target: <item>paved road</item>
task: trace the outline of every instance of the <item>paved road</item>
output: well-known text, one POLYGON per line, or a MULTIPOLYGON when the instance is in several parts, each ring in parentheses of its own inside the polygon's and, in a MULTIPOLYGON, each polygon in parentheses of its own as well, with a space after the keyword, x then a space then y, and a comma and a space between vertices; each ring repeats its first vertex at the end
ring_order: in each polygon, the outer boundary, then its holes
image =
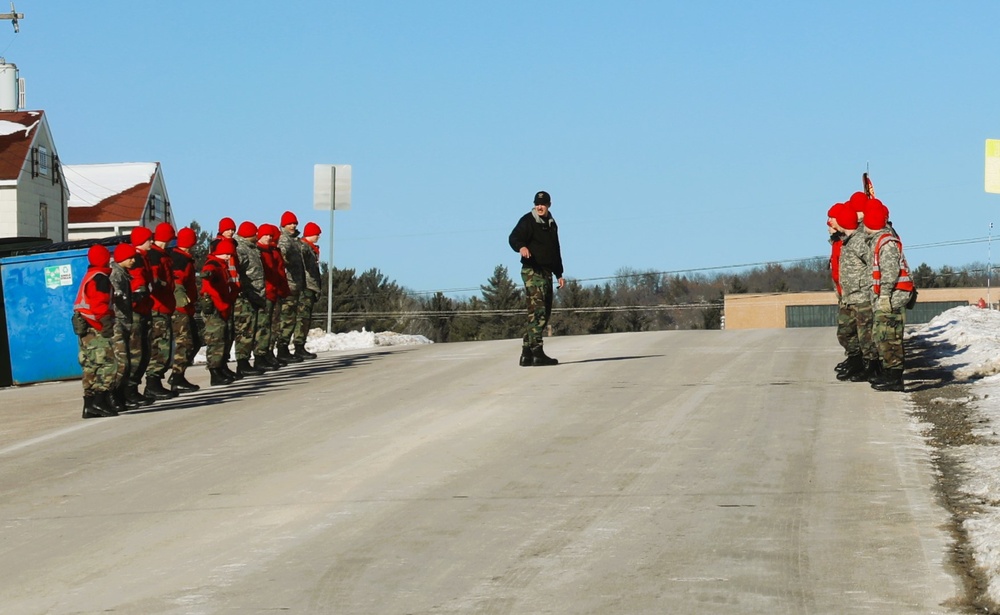
POLYGON ((831 379, 839 353, 830 328, 780 331, 690 331, 556 338, 546 348, 564 363, 552 368, 519 369, 517 341, 439 345, 321 355, 321 359, 224 389, 211 389, 120 418, 80 421, 77 382, 0 390, 0 612, 11 613, 336 613, 340 614, 593 613, 938 613, 961 589, 948 569, 947 515, 935 500, 929 454, 905 410, 906 398, 831 379))

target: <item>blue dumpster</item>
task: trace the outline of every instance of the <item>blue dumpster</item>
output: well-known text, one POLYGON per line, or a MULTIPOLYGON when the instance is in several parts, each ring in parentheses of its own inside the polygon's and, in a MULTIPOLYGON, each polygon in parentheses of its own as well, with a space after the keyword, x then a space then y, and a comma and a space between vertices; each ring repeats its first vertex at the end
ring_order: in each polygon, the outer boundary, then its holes
POLYGON ((0 274, 7 333, 12 382, 16 385, 47 381, 79 378, 83 375, 78 360, 78 339, 72 329, 71 316, 80 282, 88 267, 87 248, 48 252, 0 258, 0 274))

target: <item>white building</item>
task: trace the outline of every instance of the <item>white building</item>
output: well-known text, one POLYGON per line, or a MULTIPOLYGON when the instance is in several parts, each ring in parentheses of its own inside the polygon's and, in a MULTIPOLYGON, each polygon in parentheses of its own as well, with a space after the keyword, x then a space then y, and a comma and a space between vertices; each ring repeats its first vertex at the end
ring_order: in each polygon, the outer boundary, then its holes
POLYGON ((0 238, 46 238, 56 242, 67 241, 68 225, 66 211, 69 195, 58 155, 44 111, 0 111, 0 238))
POLYGON ((135 227, 144 226, 152 230, 161 222, 171 223, 176 227, 160 163, 128 163, 65 165, 64 172, 70 195, 68 201, 68 231, 70 240, 87 239, 129 234, 135 227))

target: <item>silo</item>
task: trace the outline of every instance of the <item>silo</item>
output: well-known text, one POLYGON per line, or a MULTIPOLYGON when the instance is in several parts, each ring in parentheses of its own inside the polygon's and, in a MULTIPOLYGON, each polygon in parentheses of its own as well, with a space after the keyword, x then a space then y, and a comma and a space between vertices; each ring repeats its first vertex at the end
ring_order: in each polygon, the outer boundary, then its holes
POLYGON ((23 82, 18 76, 18 71, 16 65, 7 63, 4 58, 0 58, 0 111, 15 111, 20 110, 23 106, 23 91, 22 93, 23 82))

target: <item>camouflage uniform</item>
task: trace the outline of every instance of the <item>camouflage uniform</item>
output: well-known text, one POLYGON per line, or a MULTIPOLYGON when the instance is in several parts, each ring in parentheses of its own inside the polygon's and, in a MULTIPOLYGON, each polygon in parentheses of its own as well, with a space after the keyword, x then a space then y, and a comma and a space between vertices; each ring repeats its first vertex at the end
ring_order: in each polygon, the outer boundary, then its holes
POLYGON ((172 360, 172 375, 182 375, 191 364, 201 344, 200 336, 194 318, 195 307, 198 297, 193 257, 187 250, 175 247, 171 253, 176 309, 172 318, 174 349, 172 360))
POLYGON ((289 293, 280 303, 280 322, 277 338, 279 349, 286 348, 296 335, 299 324, 299 313, 302 294, 306 287, 305 266, 298 229, 292 232, 282 229, 278 243, 278 247, 284 260, 289 293))
POLYGON ((155 245, 147 252, 151 273, 151 295, 155 303, 151 312, 149 333, 150 347, 149 362, 146 371, 147 378, 161 379, 170 368, 173 351, 173 334, 172 317, 175 307, 174 282, 170 255, 160 245, 155 245))
POLYGON ((236 236, 238 269, 240 281, 240 293, 234 304, 235 353, 237 360, 248 360, 254 348, 255 332, 264 323, 259 321, 261 309, 265 307, 264 271, 259 250, 256 245, 256 238, 236 236))
POLYGON ((304 239, 299 242, 304 265, 305 281, 305 288, 302 292, 297 318, 298 322, 293 339, 293 344, 305 344, 311 324, 313 309, 321 291, 321 275, 318 257, 318 249, 304 239))
POLYGON ((130 354, 129 347, 133 322, 131 276, 119 263, 112 261, 110 278, 113 291, 113 303, 115 314, 114 334, 112 340, 113 350, 115 355, 117 366, 113 389, 127 385, 130 367, 130 354))
POLYGON ((79 346, 78 359, 83 371, 82 386, 85 396, 111 391, 118 373, 118 366, 112 340, 114 336, 107 336, 92 326, 88 326, 85 334, 79 337, 79 346))
MULTIPOLYGON (((897 284, 901 268, 906 268, 899 240, 884 241, 879 251, 878 258, 881 278, 880 283, 880 295, 875 295, 872 288, 872 301, 876 306, 873 323, 873 339, 884 369, 902 369, 904 361, 903 340, 903 333, 905 322, 904 309, 911 296, 911 291, 898 289, 897 284)), ((870 234, 869 241, 873 252, 880 237, 887 235, 895 235, 886 230, 870 234)))
POLYGON ((860 353, 864 360, 869 361, 877 359, 877 352, 872 337, 873 312, 871 302, 871 288, 872 284, 869 248, 864 232, 860 229, 847 235, 842 246, 840 260, 840 280, 842 291, 842 299, 841 308, 838 314, 838 338, 843 346, 848 349, 850 354, 860 353))

